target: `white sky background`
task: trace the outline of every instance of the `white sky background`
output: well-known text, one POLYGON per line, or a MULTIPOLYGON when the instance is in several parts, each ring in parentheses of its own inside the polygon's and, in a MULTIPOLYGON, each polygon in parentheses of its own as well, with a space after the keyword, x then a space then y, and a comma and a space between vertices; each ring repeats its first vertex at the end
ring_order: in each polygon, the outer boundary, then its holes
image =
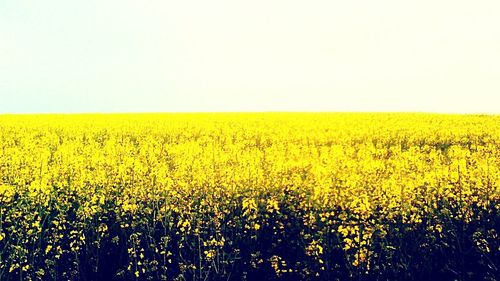
POLYGON ((417 1, 333 1, 213 0, 137 1, 120 0, 52 1, 1 0, 0 5, 0 113, 55 112, 284 111, 407 111, 485 113, 500 113, 500 1, 421 0, 417 1))

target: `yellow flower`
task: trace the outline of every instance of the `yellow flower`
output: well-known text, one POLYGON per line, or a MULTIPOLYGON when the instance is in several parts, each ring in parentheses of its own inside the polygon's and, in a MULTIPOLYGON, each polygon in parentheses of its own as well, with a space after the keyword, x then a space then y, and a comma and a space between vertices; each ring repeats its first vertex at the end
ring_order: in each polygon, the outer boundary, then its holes
POLYGON ((7 203, 9 203, 14 195, 14 188, 11 186, 0 184, 0 202, 7 203))

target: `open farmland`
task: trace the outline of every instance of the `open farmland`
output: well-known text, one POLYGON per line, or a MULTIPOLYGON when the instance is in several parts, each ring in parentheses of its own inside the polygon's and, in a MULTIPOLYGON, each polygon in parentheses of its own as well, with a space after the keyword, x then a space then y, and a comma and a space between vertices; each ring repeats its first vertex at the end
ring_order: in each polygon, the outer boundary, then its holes
POLYGON ((0 115, 0 280, 256 280, 433 280, 496 280, 500 274, 500 219, 498 214, 500 195, 500 115, 482 115, 312 113, 209 113, 201 114, 13 115, 0 115))

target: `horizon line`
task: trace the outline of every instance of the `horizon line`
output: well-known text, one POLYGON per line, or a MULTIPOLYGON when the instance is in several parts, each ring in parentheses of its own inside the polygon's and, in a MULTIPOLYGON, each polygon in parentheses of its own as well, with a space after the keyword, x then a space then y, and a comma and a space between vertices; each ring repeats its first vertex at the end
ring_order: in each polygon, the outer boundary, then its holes
POLYGON ((110 115, 117 114, 115 115, 130 114, 204 114, 268 114, 272 113, 277 114, 335 114, 344 114, 348 113, 355 114, 424 114, 447 115, 500 115, 500 113, 486 112, 448 112, 426 111, 311 111, 303 110, 305 111, 285 110, 264 110, 260 111, 92 111, 70 112, 0 112, 0 116, 5 115, 90 115, 94 114, 99 115, 110 115))

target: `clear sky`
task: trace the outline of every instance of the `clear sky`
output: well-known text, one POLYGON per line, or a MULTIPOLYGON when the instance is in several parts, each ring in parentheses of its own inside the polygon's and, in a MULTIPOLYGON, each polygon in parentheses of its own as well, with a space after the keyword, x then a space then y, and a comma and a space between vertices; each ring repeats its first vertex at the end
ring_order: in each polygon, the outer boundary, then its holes
POLYGON ((0 113, 55 112, 289 111, 413 111, 479 113, 500 113, 500 1, 420 0, 416 1, 386 0, 349 1, 239 0, 162 0, 134 1, 124 0, 46 1, 2 0, 0 4, 0 113))

